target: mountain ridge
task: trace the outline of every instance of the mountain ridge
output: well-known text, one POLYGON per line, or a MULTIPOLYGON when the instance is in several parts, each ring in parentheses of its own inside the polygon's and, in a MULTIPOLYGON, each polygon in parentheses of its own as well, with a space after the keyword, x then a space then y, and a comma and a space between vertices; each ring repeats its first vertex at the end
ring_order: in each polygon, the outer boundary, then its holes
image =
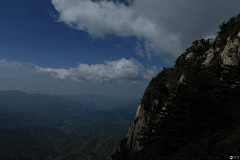
POLYGON ((228 159, 230 154, 240 154, 236 146, 240 145, 240 132, 235 132, 240 125, 239 117, 240 109, 237 107, 240 103, 238 98, 240 86, 240 30, 240 14, 220 24, 218 35, 214 40, 210 39, 205 40, 200 37, 199 40, 195 40, 192 45, 182 54, 176 59, 174 67, 165 68, 155 77, 150 82, 144 93, 128 132, 127 138, 122 140, 120 147, 120 152, 116 152, 111 159, 157 159, 177 159, 181 160, 194 159, 194 155, 198 155, 199 159, 228 159), (231 143, 231 147, 227 146, 227 143, 221 143, 227 139, 231 143), (236 141, 230 140, 233 134, 236 141))

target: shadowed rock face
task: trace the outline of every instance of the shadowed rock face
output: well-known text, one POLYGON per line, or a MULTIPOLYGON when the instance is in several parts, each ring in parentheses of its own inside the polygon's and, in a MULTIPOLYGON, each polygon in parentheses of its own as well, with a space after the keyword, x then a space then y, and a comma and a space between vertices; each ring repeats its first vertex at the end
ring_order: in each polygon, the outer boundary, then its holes
MULTIPOLYGON (((136 112, 136 114, 129 128, 129 130, 127 136, 127 146, 133 150, 133 151, 137 151, 142 149, 143 148, 140 144, 138 140, 142 138, 142 137, 143 136, 138 134, 141 133, 143 128, 149 129, 148 128, 150 123, 160 120, 160 119, 163 115, 162 114, 162 110, 164 110, 166 105, 168 104, 168 99, 162 99, 161 97, 158 99, 156 99, 152 101, 150 106, 145 106, 145 108, 143 102, 142 104, 142 99, 141 101, 136 112), (147 111, 146 109, 147 107, 147 111)), ((150 82, 148 88, 145 90, 147 90, 153 87, 154 83, 153 85, 154 82, 150 82)), ((167 83, 165 84, 166 88, 170 87, 171 86, 167 83)), ((166 95, 160 91, 159 93, 164 97, 166 95)), ((168 69, 167 69, 162 72, 168 72, 168 69)))
MULTIPOLYGON (((164 107, 169 103, 170 103, 169 99, 165 101, 161 101, 160 99, 154 99, 149 106, 144 106, 141 102, 139 105, 135 116, 129 128, 128 134, 127 137, 127 146, 134 151, 137 151, 142 149, 142 147, 137 139, 143 138, 142 137, 140 134, 143 128, 148 128, 150 123, 153 121, 156 121, 161 120, 161 110, 164 110, 164 107), (148 108, 147 110, 145 109, 148 108)), ((203 67, 206 66, 212 65, 213 59, 214 61, 217 57, 221 57, 223 61, 223 65, 238 65, 238 63, 240 55, 240 32, 239 32, 236 37, 227 38, 227 43, 222 47, 212 46, 202 55, 198 55, 197 57, 197 53, 191 52, 187 54, 186 54, 184 59, 187 61, 194 61, 199 58, 204 58, 204 60, 202 64, 203 67)), ((193 46, 195 45, 196 47, 203 46, 205 41, 205 40, 201 38, 198 40, 194 41, 193 46)), ((177 84, 182 83, 185 78, 185 77, 184 73, 182 73, 179 79, 177 84)), ((211 42, 213 43, 220 40, 219 35, 211 42)), ((165 69, 161 72, 167 72, 167 69, 165 69)), ((150 81, 148 88, 152 85, 150 81)), ((167 88, 171 87, 171 86, 167 85, 166 84, 167 88)), ((177 68, 175 67, 171 69, 175 70, 177 68)))
POLYGON ((133 149, 134 151, 139 150, 142 148, 139 143, 140 142, 135 139, 141 138, 143 137, 137 134, 140 133, 143 128, 144 127, 148 127, 149 121, 150 123, 151 114, 146 112, 141 104, 139 104, 137 111, 132 123, 131 124, 129 128, 128 134, 127 136, 128 140, 127 143, 128 147, 133 149))

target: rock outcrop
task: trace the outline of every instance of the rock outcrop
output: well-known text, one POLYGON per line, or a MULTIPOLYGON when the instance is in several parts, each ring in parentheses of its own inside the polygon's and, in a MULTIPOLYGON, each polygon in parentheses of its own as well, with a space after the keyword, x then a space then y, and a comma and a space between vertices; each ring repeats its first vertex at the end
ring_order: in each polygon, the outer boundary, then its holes
MULTIPOLYGON (((146 99, 149 99, 148 95, 149 95, 148 91, 153 87, 154 87, 155 83, 154 78, 149 84, 141 101, 136 112, 136 114, 129 128, 129 130, 127 136, 127 143, 128 147, 135 151, 141 150, 142 148, 138 139, 140 139, 143 137, 140 134, 144 128, 148 129, 150 123, 160 120, 163 115, 161 111, 165 110, 165 107, 168 103, 170 98, 165 93, 160 90, 154 94, 157 94, 161 96, 155 96, 155 98, 151 100, 149 106, 143 106, 147 104, 146 102, 144 105, 143 101, 146 99)), ((172 68, 163 68, 165 69, 161 72, 162 74, 170 72, 174 69, 172 68)), ((172 86, 171 83, 165 83, 164 87, 163 85, 162 87, 168 89, 172 86)), ((159 75, 157 76, 161 76, 163 75, 159 75)))
POLYGON ((151 115, 151 114, 146 112, 141 104, 139 104, 137 111, 132 123, 131 124, 129 128, 128 135, 127 134, 128 139, 127 144, 129 147, 130 148, 134 151, 140 150, 142 148, 137 140, 138 139, 143 137, 140 135, 138 135, 144 127, 148 127, 150 121, 151 115))
POLYGON ((134 151, 136 151, 143 149, 138 140, 142 138, 140 134, 144 128, 148 128, 151 122, 161 120, 161 112, 170 100, 165 93, 161 93, 159 97, 154 95, 159 93, 157 92, 161 92, 161 88, 156 88, 157 84, 153 84, 155 78, 162 79, 163 83, 168 90, 172 87, 176 87, 186 78, 184 72, 184 67, 188 67, 185 64, 195 63, 196 59, 203 59, 202 67, 212 65, 213 61, 218 57, 222 57, 223 65, 238 65, 240 54, 240 31, 235 34, 229 33, 227 37, 226 36, 227 34, 220 33, 212 42, 208 40, 206 41, 200 37, 200 39, 193 42, 193 45, 184 53, 180 56, 178 60, 181 61, 181 67, 176 65, 172 68, 166 68, 156 77, 150 82, 148 88, 147 88, 139 105, 135 116, 129 128, 127 139, 127 146, 134 151), (148 90, 154 85, 156 92, 149 93, 148 90), (148 99, 151 103, 143 103, 143 99, 148 99), (175 75, 175 79, 171 78, 175 75), (151 99, 150 97, 156 97, 151 99))
MULTIPOLYGON (((227 43, 224 49, 220 54, 220 56, 221 56, 223 60, 223 64, 226 65, 237 65, 238 63, 239 58, 240 54, 240 45, 239 41, 240 43, 240 39, 237 35, 237 37, 232 40, 230 40, 230 36, 229 38, 228 36, 227 43)), ((240 34, 239 32, 238 36, 239 34, 240 34)))
MULTIPOLYGON (((213 46, 205 53, 206 59, 203 63, 203 65, 207 66, 211 64, 212 60, 213 60, 218 56, 220 56, 222 58, 224 66, 225 65, 237 65, 238 63, 239 58, 240 54, 240 31, 237 36, 233 39, 231 41, 231 39, 230 35, 227 39, 227 43, 223 49, 222 49, 218 47, 213 47, 213 46)), ((219 40, 219 36, 218 38, 217 36, 213 42, 213 43, 219 40)))

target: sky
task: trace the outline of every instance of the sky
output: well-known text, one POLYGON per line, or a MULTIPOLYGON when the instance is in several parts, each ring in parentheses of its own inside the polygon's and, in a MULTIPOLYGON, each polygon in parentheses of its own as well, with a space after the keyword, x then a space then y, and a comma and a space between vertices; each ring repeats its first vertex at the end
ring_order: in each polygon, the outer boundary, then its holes
POLYGON ((162 67, 172 67, 177 57, 183 53, 185 49, 191 46, 192 42, 201 36, 206 39, 216 37, 219 25, 230 18, 237 15, 240 10, 240 1, 236 0, 227 1, 223 0, 136 0, 40 0, 0 0, 0 90, 19 90, 28 93, 55 94, 61 95, 86 93, 95 94, 113 97, 122 100, 127 100, 140 99, 143 95, 146 88, 151 79, 161 72, 162 67))

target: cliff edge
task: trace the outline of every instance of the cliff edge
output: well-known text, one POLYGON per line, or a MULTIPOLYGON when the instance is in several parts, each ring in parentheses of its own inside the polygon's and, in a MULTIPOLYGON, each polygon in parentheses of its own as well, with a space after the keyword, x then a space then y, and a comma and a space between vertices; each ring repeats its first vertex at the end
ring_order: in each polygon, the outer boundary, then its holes
MULTIPOLYGON (((140 151, 143 147, 140 143, 139 139, 144 138, 141 134, 143 130, 149 128, 149 124, 157 121, 161 121, 161 117, 163 117, 165 112, 166 106, 171 102, 171 98, 170 94, 173 94, 172 90, 178 87, 179 84, 184 82, 188 77, 189 71, 193 65, 200 61, 201 63, 201 68, 207 67, 213 65, 214 61, 219 58, 222 60, 221 66, 234 66, 238 65, 239 61, 240 53, 240 16, 238 15, 227 22, 223 22, 223 24, 219 26, 220 30, 218 36, 213 40, 211 39, 205 40, 200 37, 199 40, 194 41, 192 46, 186 49, 186 52, 179 56, 173 68, 165 68, 154 78, 150 82, 145 92, 139 105, 135 116, 129 128, 127 136, 127 147, 134 151, 140 151)), ((229 87, 236 87, 239 82, 237 81, 229 87)))

